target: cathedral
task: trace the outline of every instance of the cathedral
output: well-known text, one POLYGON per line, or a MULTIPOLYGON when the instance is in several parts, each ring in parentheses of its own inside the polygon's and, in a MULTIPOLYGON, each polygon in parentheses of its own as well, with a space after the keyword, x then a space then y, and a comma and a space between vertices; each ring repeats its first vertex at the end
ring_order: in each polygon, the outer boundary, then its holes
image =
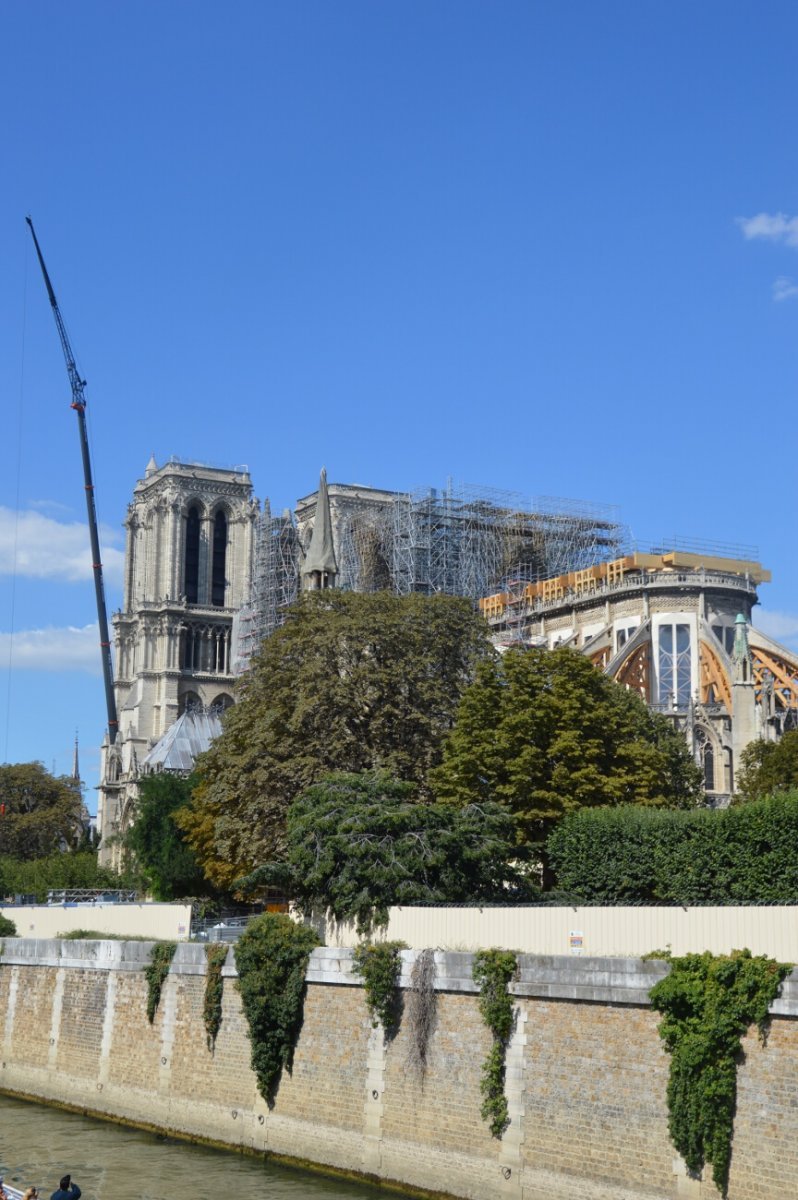
POLYGON ((301 588, 465 594, 481 607, 499 649, 513 645, 573 646, 623 685, 637 690, 650 706, 668 715, 684 734, 703 770, 707 794, 721 804, 732 794, 739 755, 754 738, 776 739, 795 725, 798 712, 798 656, 751 626, 758 586, 770 576, 757 562, 677 550, 624 553, 624 531, 610 511, 596 506, 525 504, 516 495, 480 488, 428 489, 410 493, 328 483, 322 470, 319 487, 277 518, 255 499, 248 470, 218 468, 173 458, 160 467, 151 458, 127 512, 123 605, 112 617, 118 735, 102 747, 98 811, 101 863, 121 864, 121 840, 133 821, 140 777, 154 771, 189 773, 196 758, 221 731, 221 714, 233 703, 235 678, 246 668, 261 639, 277 627, 301 588))
POLYGON ((258 510, 249 473, 172 460, 160 467, 151 459, 133 494, 125 522, 126 541, 122 608, 112 616, 115 657, 115 691, 119 728, 113 747, 106 739, 102 749, 98 813, 101 863, 117 865, 121 856, 119 840, 131 823, 140 773, 152 770, 189 770, 195 758, 220 731, 220 715, 233 701, 232 639, 234 618, 249 597, 252 578, 255 526, 258 510))

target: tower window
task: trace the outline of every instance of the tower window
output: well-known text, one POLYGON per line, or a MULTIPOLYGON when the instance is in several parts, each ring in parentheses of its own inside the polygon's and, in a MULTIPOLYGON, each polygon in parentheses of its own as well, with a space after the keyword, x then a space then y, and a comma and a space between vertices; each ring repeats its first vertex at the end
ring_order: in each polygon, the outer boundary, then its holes
POLYGON ((223 607, 225 599, 226 565, 227 531, 227 520, 224 512, 220 510, 215 514, 213 536, 212 575, 211 600, 213 606, 223 607))
POLYGON ((184 589, 188 603, 194 604, 198 602, 199 567, 200 521, 199 512, 197 506, 192 506, 188 512, 186 522, 185 555, 184 566, 184 589))

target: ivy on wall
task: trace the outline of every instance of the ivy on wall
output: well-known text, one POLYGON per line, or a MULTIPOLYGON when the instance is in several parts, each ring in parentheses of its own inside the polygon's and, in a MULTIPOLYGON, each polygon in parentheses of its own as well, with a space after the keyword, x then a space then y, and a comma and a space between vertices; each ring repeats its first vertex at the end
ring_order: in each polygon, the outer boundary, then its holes
POLYGON ((228 952, 228 946, 224 943, 212 943, 205 946, 207 964, 204 1000, 204 1021, 206 1032, 208 1049, 213 1052, 221 1023, 222 1015, 223 982, 222 971, 228 952))
POLYGON ((150 952, 150 962, 144 971, 148 986, 147 1005, 147 1013, 148 1021, 152 1024, 159 1004, 163 985, 168 975, 171 963, 177 948, 177 942, 165 941, 155 943, 150 952))
POLYGON ((256 1074, 261 1095, 272 1107, 283 1068, 291 1071, 294 1050, 302 1025, 307 965, 311 951, 321 942, 314 929, 296 923, 285 914, 265 913, 251 921, 235 946, 235 957, 238 973, 238 987, 249 1029, 252 1067, 256 1074))
POLYGON ((406 1020, 408 1036, 407 1067, 417 1075, 423 1087, 428 1065, 429 1046, 437 1019, 437 995, 435 990, 436 962, 433 948, 427 948, 417 953, 411 970, 410 985, 406 999, 406 1020))
POLYGON ((483 1020, 493 1035, 492 1046, 483 1065, 481 1091, 484 1098, 481 1110, 482 1118, 488 1122, 493 1136, 500 1139, 509 1125, 509 1112, 504 1088, 506 1068, 506 1051, 514 1026, 513 1000, 507 989, 517 971, 517 957, 514 952, 498 949, 481 950, 474 955, 472 977, 480 989, 479 1008, 483 1020))
POLYGON ((362 943, 355 948, 353 958, 353 971, 363 979, 366 1001, 373 1027, 382 1026, 386 1037, 393 1037, 398 1027, 400 1012, 400 993, 398 985, 401 968, 400 951, 407 948, 403 941, 387 941, 378 943, 362 943))
POLYGON ((650 998, 653 1008, 663 1015, 658 1031, 671 1057, 667 1094, 670 1136, 689 1170, 696 1173, 710 1162, 714 1182, 724 1197, 727 1191, 736 1101, 736 1071, 742 1056, 741 1037, 756 1023, 763 1043, 767 1032, 768 1010, 791 966, 741 949, 726 956, 715 956, 708 952, 675 957, 660 951, 646 957, 670 959, 671 972, 651 989, 650 998))

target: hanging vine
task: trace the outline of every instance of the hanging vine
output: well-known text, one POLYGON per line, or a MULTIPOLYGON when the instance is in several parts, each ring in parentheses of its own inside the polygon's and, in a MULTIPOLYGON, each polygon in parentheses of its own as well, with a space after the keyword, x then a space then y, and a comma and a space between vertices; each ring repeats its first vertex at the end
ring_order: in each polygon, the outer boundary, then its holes
POLYGON ((223 986, 222 970, 228 954, 228 946, 223 943, 206 944, 205 950, 207 963, 204 1002, 204 1021, 206 1032, 208 1049, 213 1052, 217 1035, 221 1026, 222 1012, 223 986))
POLYGON ((355 948, 353 959, 353 971, 363 978, 366 1001, 373 1027, 382 1026, 386 1037, 390 1039, 396 1034, 400 1016, 400 991, 398 985, 401 968, 400 951, 407 948, 403 941, 387 941, 378 943, 362 943, 355 948))
POLYGON ((406 999, 406 1021, 408 1033, 407 1067, 419 1077, 423 1086, 428 1064, 429 1045, 435 1026, 437 1014, 437 995, 434 988, 436 971, 434 950, 427 948, 417 954, 411 971, 410 984, 406 999))
POLYGON ((666 952, 655 956, 670 959, 671 972, 651 989, 650 998, 653 1008, 663 1015, 658 1031, 671 1057, 667 1094, 670 1136, 690 1171, 699 1172, 706 1162, 712 1165, 713 1181, 724 1197, 727 1191, 736 1101, 736 1068, 742 1057, 741 1038, 754 1023, 764 1043, 768 1022, 768 1010, 791 966, 744 950, 717 957, 708 952, 672 958, 666 952))
POLYGON ((497 949, 481 950, 474 955, 472 977, 480 989, 479 1007, 483 1020, 493 1035, 492 1046, 483 1065, 481 1091, 484 1098, 481 1110, 482 1118, 488 1122, 493 1136, 500 1139, 509 1125, 509 1112, 504 1088, 506 1068, 506 1052, 514 1025, 513 1000, 507 989, 517 971, 517 957, 514 952, 497 949))
POLYGON ((152 1025, 159 1004, 163 985, 169 973, 170 966, 176 951, 177 942, 164 941, 155 943, 151 948, 149 965, 145 969, 145 976, 148 984, 147 1007, 147 1014, 148 1020, 152 1025))
POLYGON ((261 1094, 272 1107, 283 1068, 291 1072, 294 1050, 302 1025, 308 959, 313 949, 321 942, 314 929, 298 924, 285 914, 265 913, 251 921, 235 946, 235 959, 239 977, 237 984, 249 1029, 251 1048, 251 1062, 261 1094))

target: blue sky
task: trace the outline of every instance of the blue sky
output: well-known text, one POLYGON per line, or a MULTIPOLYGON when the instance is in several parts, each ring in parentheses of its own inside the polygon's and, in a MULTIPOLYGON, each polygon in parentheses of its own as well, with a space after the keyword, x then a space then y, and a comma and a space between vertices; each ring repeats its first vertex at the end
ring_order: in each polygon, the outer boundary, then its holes
POLYGON ((85 777, 93 786, 104 716, 77 435, 60 348, 23 217, 32 213, 87 388, 110 606, 118 605, 124 509, 150 455, 250 466, 257 494, 283 507, 314 487, 322 463, 333 480, 401 487, 461 480, 524 492, 615 503, 641 542, 677 535, 756 545, 775 582, 762 589, 760 622, 784 641, 798 636, 798 565, 795 552, 795 404, 798 387, 798 171, 795 154, 797 6, 793 3, 516 3, 509 0, 309 0, 118 4, 34 0, 1 6, 0 373, 4 410, 0 489, 0 759, 31 759, 67 771, 75 728, 79 728, 85 777))

